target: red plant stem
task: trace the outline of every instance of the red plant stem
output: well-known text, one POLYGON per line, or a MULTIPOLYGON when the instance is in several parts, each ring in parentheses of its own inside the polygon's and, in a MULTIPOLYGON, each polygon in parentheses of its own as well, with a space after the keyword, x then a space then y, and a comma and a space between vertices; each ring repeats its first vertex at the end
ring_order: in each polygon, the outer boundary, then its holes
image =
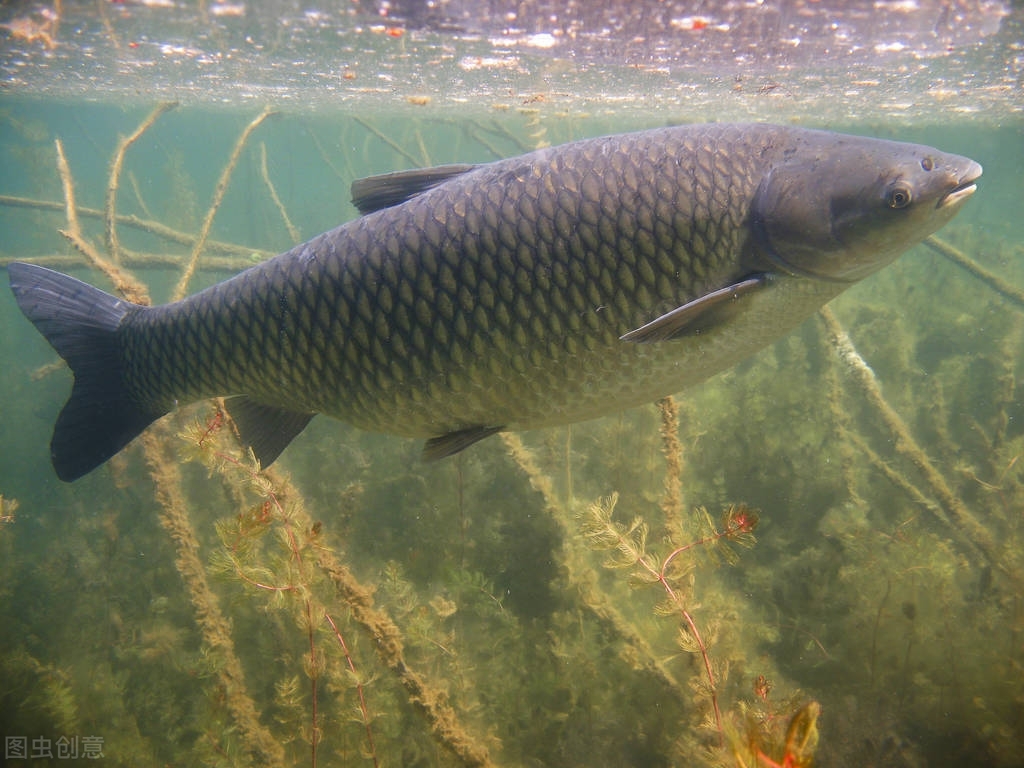
POLYGON ((669 554, 662 563, 661 569, 658 575, 660 580, 663 578, 671 561, 678 555, 689 550, 714 542, 723 538, 727 538, 740 531, 743 528, 738 524, 731 524, 725 530, 702 538, 678 548, 669 554))
POLYGON ((756 757, 759 765, 763 764, 767 768, 786 768, 793 765, 790 758, 787 756, 782 764, 778 763, 772 759, 758 748, 756 757))
MULTIPOLYGON (((643 557, 638 560, 641 566, 655 577, 663 587, 671 600, 679 607, 681 614, 698 645, 699 651, 701 655, 709 685, 710 695, 716 722, 716 726, 719 733, 720 739, 724 741, 724 730, 722 724, 722 718, 718 701, 716 683, 707 647, 692 616, 683 606, 681 601, 669 583, 664 573, 665 569, 664 564, 660 572, 651 566, 643 557)), ((687 548, 687 546, 673 552, 670 558, 687 548)), ((707 537, 711 540, 717 537, 707 537)))
POLYGON ((718 700, 716 681, 707 647, 693 617, 685 607, 666 577, 667 568, 673 558, 686 551, 701 545, 709 543, 730 535, 741 529, 740 525, 730 526, 725 530, 700 539, 678 548, 668 555, 661 565, 660 569, 655 569, 643 556, 637 560, 640 565, 658 580, 668 595, 671 601, 678 606, 682 616, 698 646, 708 681, 710 696, 720 741, 724 742, 725 737, 722 722, 722 717, 718 700))
POLYGON ((318 726, 318 676, 313 622, 310 601, 306 598, 305 606, 310 654, 310 672, 312 688, 312 700, 311 704, 312 714, 311 751, 311 768, 316 768, 318 744, 320 736, 318 726))
POLYGON ((324 617, 333 630, 341 646, 348 665, 356 682, 356 688, 366 733, 369 750, 375 768, 379 765, 376 753, 373 735, 370 723, 370 717, 364 694, 363 686, 358 677, 357 671, 342 634, 331 616, 325 610, 324 617))
POLYGON ((298 588, 294 585, 287 585, 281 586, 265 584, 252 579, 245 574, 236 563, 236 575, 244 582, 256 588, 269 591, 282 592, 294 591, 298 588))
POLYGON ((711 665, 710 656, 705 643, 691 614, 683 607, 682 603, 668 582, 663 573, 658 573, 658 579, 673 602, 677 605, 693 636, 697 643, 704 665, 709 684, 710 696, 720 740, 724 741, 724 731, 722 723, 722 718, 718 701, 716 682, 711 665))
POLYGON ((673 559, 684 552, 731 536, 743 528, 740 523, 730 523, 727 528, 676 549, 665 558, 660 568, 655 568, 643 556, 636 561, 662 585, 672 602, 679 606, 679 610, 697 645, 705 672, 708 677, 708 687, 711 692, 711 706, 715 713, 715 725, 718 730, 719 739, 725 742, 725 730, 722 726, 722 711, 718 704, 718 687, 715 681, 715 673, 711 666, 711 656, 708 652, 708 646, 703 639, 692 616, 672 587, 666 574, 673 559))
POLYGON ((679 607, 681 614, 698 646, 702 659, 708 681, 712 706, 720 739, 724 741, 724 731, 722 723, 722 717, 718 700, 716 681, 707 647, 693 617, 686 609, 668 581, 666 573, 671 562, 675 557, 689 550, 731 536, 744 528, 741 524, 729 524, 726 529, 677 548, 664 559, 658 571, 643 558, 639 559, 639 564, 658 580, 673 603, 679 607))

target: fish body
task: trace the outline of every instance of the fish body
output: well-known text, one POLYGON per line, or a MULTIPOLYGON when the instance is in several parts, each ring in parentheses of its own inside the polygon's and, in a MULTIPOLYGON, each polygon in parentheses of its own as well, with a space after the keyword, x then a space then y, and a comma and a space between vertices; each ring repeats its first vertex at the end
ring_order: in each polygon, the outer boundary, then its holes
POLYGON ((352 195, 363 216, 184 300, 159 307, 134 306, 62 274, 20 263, 8 267, 18 305, 73 368, 75 385, 55 429, 51 453, 59 477, 70 481, 99 465, 175 404, 224 395, 243 437, 267 465, 318 412, 364 429, 427 439, 426 457, 447 456, 496 431, 527 429, 575 422, 648 402, 711 376, 781 337, 846 288, 885 265, 949 220, 973 191, 982 167, 968 159, 921 146, 798 128, 755 124, 711 124, 673 127, 584 140, 488 164, 401 172, 355 182, 352 195))

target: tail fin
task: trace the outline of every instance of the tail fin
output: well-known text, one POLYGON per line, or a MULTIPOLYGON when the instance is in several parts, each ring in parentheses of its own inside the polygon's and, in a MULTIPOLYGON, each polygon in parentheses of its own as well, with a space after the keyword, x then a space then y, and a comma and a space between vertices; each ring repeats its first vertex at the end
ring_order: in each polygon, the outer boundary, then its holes
POLYGON ((117 298, 72 277, 35 265, 13 262, 8 267, 10 284, 20 309, 68 364, 75 376, 72 392, 57 420, 51 442, 51 458, 58 477, 64 481, 74 481, 108 460, 161 415, 145 408, 136 401, 125 387, 123 373, 124 364, 118 345, 117 330, 125 316, 139 310, 138 306, 117 298))

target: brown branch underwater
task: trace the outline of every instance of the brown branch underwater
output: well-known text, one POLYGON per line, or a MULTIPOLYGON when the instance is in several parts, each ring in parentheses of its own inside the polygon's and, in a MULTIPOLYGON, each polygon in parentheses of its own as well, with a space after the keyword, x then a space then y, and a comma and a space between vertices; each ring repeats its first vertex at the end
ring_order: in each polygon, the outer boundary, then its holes
POLYGON ((239 137, 217 183, 212 201, 199 232, 184 270, 172 294, 172 300, 179 300, 186 295, 189 283, 195 272, 200 256, 210 232, 214 218, 222 202, 229 185, 231 177, 249 137, 268 117, 278 113, 267 106, 255 119, 248 124, 239 137))
MULTIPOLYGON (((198 241, 196 236, 181 232, 156 221, 140 218, 134 215, 116 214, 115 219, 118 225, 128 227, 145 232, 173 243, 191 247, 198 241)), ((209 240, 206 244, 207 251, 223 255, 248 257, 251 261, 253 257, 259 260, 272 256, 272 252, 256 248, 213 240, 209 240)), ((66 203, 5 195, 0 195, 0 205, 11 207, 19 207, 57 212, 66 211, 66 203)), ((97 209, 75 205, 75 212, 79 217, 101 219, 105 218, 105 212, 97 209)), ((181 258, 177 257, 176 262, 180 264, 181 258)), ((127 257, 125 261, 131 261, 131 257, 127 257)), ((36 259, 29 259, 35 263, 36 259)), ((204 259, 204 268, 207 263, 204 259)))
POLYGON ((1009 576, 1017 589, 1024 588, 1024 576, 1003 557, 1003 552, 988 529, 983 526, 951 488, 914 438, 905 422, 885 398, 874 373, 861 356, 831 310, 826 306, 820 311, 829 339, 863 394, 893 435, 895 449, 913 463, 921 472, 949 518, 938 516, 939 520, 948 526, 957 537, 962 537, 982 553, 989 563, 1009 576), (949 525, 951 519, 956 525, 949 525))
POLYGON ((170 435, 165 427, 157 425, 146 431, 141 437, 146 463, 155 486, 155 495, 162 508, 160 522, 175 545, 177 555, 174 563, 187 588, 204 644, 217 653, 220 661, 216 675, 225 697, 227 707, 244 738, 245 746, 260 763, 273 766, 284 765, 285 754, 282 746, 260 722, 258 710, 246 689, 244 672, 235 650, 230 623, 221 612, 218 600, 209 583, 200 553, 199 543, 188 515, 188 504, 184 494, 179 466, 167 453, 170 435))
POLYGON ((68 225, 67 230, 58 230, 93 266, 101 270, 110 280, 121 295, 128 300, 137 303, 149 303, 145 286, 132 275, 101 256, 95 248, 82 234, 75 204, 73 177, 64 153, 62 142, 58 138, 55 142, 58 168, 64 192, 68 225))
POLYGON ((116 230, 116 202, 125 155, 129 147, 137 141, 156 121, 163 114, 177 106, 177 102, 163 102, 157 105, 136 129, 132 134, 121 139, 115 151, 111 164, 104 211, 105 241, 108 253, 115 264, 121 264, 121 249, 116 230))
POLYGON ((1015 304, 1020 308, 1024 308, 1024 291, 1017 288, 985 268, 969 257, 962 251, 944 240, 932 235, 925 239, 924 244, 953 263, 981 281, 1001 296, 1015 304))

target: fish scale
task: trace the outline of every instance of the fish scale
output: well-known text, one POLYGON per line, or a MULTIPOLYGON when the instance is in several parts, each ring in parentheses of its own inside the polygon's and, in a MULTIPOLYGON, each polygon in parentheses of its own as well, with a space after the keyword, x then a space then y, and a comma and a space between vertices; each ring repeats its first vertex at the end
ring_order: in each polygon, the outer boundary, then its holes
MULTIPOLYGON (((671 143, 672 131, 646 135, 643 142, 604 139, 583 143, 577 153, 540 153, 530 165, 519 159, 474 173, 517 182, 504 185, 466 176, 408 202, 400 219, 388 208, 338 232, 321 257, 341 269, 337 275, 302 258, 313 248, 299 247, 297 257, 275 262, 272 273, 213 295, 201 294, 151 321, 175 331, 163 344, 149 344, 146 326, 138 326, 140 345, 164 358, 179 349, 183 359, 169 372, 163 359, 136 369, 160 373, 139 380, 133 388, 158 400, 191 399, 222 392, 243 392, 271 404, 335 415, 363 427, 425 437, 490 421, 538 427, 557 398, 548 364, 574 360, 563 344, 569 313, 589 319, 570 330, 587 334, 589 352, 617 345, 618 336, 644 319, 636 313, 683 303, 707 289, 703 276, 726 277, 720 268, 739 248, 738 212, 753 193, 752 174, 734 161, 738 137, 719 131, 719 142, 703 141, 691 165, 668 162, 683 152, 694 153, 693 142, 671 143), (505 350, 507 366, 494 366, 510 394, 518 393, 519 413, 500 413, 472 377, 458 375, 481 348, 505 350), (438 394, 480 397, 480 405, 462 400, 441 419, 437 403, 419 407, 401 396, 402 380, 420 385, 425 378, 438 394), (481 276, 490 273, 500 303, 494 326, 481 323, 475 311, 481 276), (591 287, 587 294, 568 295, 551 273, 556 255, 579 267, 575 283, 591 287), (649 218, 628 204, 660 185, 672 189, 672 197, 649 218), (219 326, 216 307, 237 306, 234 315, 259 318, 259 331, 219 326), (580 246, 585 237, 566 222, 582 222, 594 229, 597 248, 580 246), (541 207, 534 200, 558 200, 561 216, 538 218, 541 207), (643 292, 626 292, 621 273, 645 277, 643 292), (553 190, 535 170, 548 165, 560 186, 553 190), (598 208, 588 216, 571 192, 576 189, 598 208), (557 229, 571 233, 559 255, 553 246, 557 229), (725 176, 731 180, 728 198, 714 181, 725 176), (395 294, 406 297, 398 318, 393 303, 395 294), (324 321, 324 305, 338 316, 338 323, 324 321), (477 235, 465 222, 473 219, 485 228, 477 235), (236 365, 243 349, 249 354, 245 367, 236 365), (472 257, 486 261, 479 277, 472 257), (466 186, 488 191, 465 196, 466 186), (395 354, 396 337, 407 355, 395 354), (647 156, 656 147, 658 164, 647 156), (258 281, 261 291, 245 290, 258 281)), ((592 392, 611 370, 585 380, 592 392)), ((634 347, 625 357, 645 356, 634 347)), ((744 159, 758 154, 742 147, 744 159)))
POLYGON ((53 297, 102 308, 89 339, 119 361, 102 381, 76 373, 76 388, 56 428, 52 449, 58 474, 69 480, 105 460, 145 425, 182 402, 224 395, 243 436, 266 464, 319 412, 366 429, 428 439, 428 457, 448 455, 500 429, 526 429, 582 420, 656 399, 712 375, 778 338, 855 281, 884 265, 951 217, 981 171, 975 162, 923 147, 789 127, 740 123, 665 128, 576 142, 481 166, 452 166, 393 174, 354 183, 355 202, 365 215, 178 303, 150 308, 130 306, 65 276, 25 265, 11 265, 12 283, 20 306, 62 353, 85 356, 53 297), (89 402, 123 409, 122 423, 90 445, 80 425, 96 417, 79 410, 89 402), (898 219, 887 202, 891 185, 907 185, 906 198, 924 201, 898 219))

